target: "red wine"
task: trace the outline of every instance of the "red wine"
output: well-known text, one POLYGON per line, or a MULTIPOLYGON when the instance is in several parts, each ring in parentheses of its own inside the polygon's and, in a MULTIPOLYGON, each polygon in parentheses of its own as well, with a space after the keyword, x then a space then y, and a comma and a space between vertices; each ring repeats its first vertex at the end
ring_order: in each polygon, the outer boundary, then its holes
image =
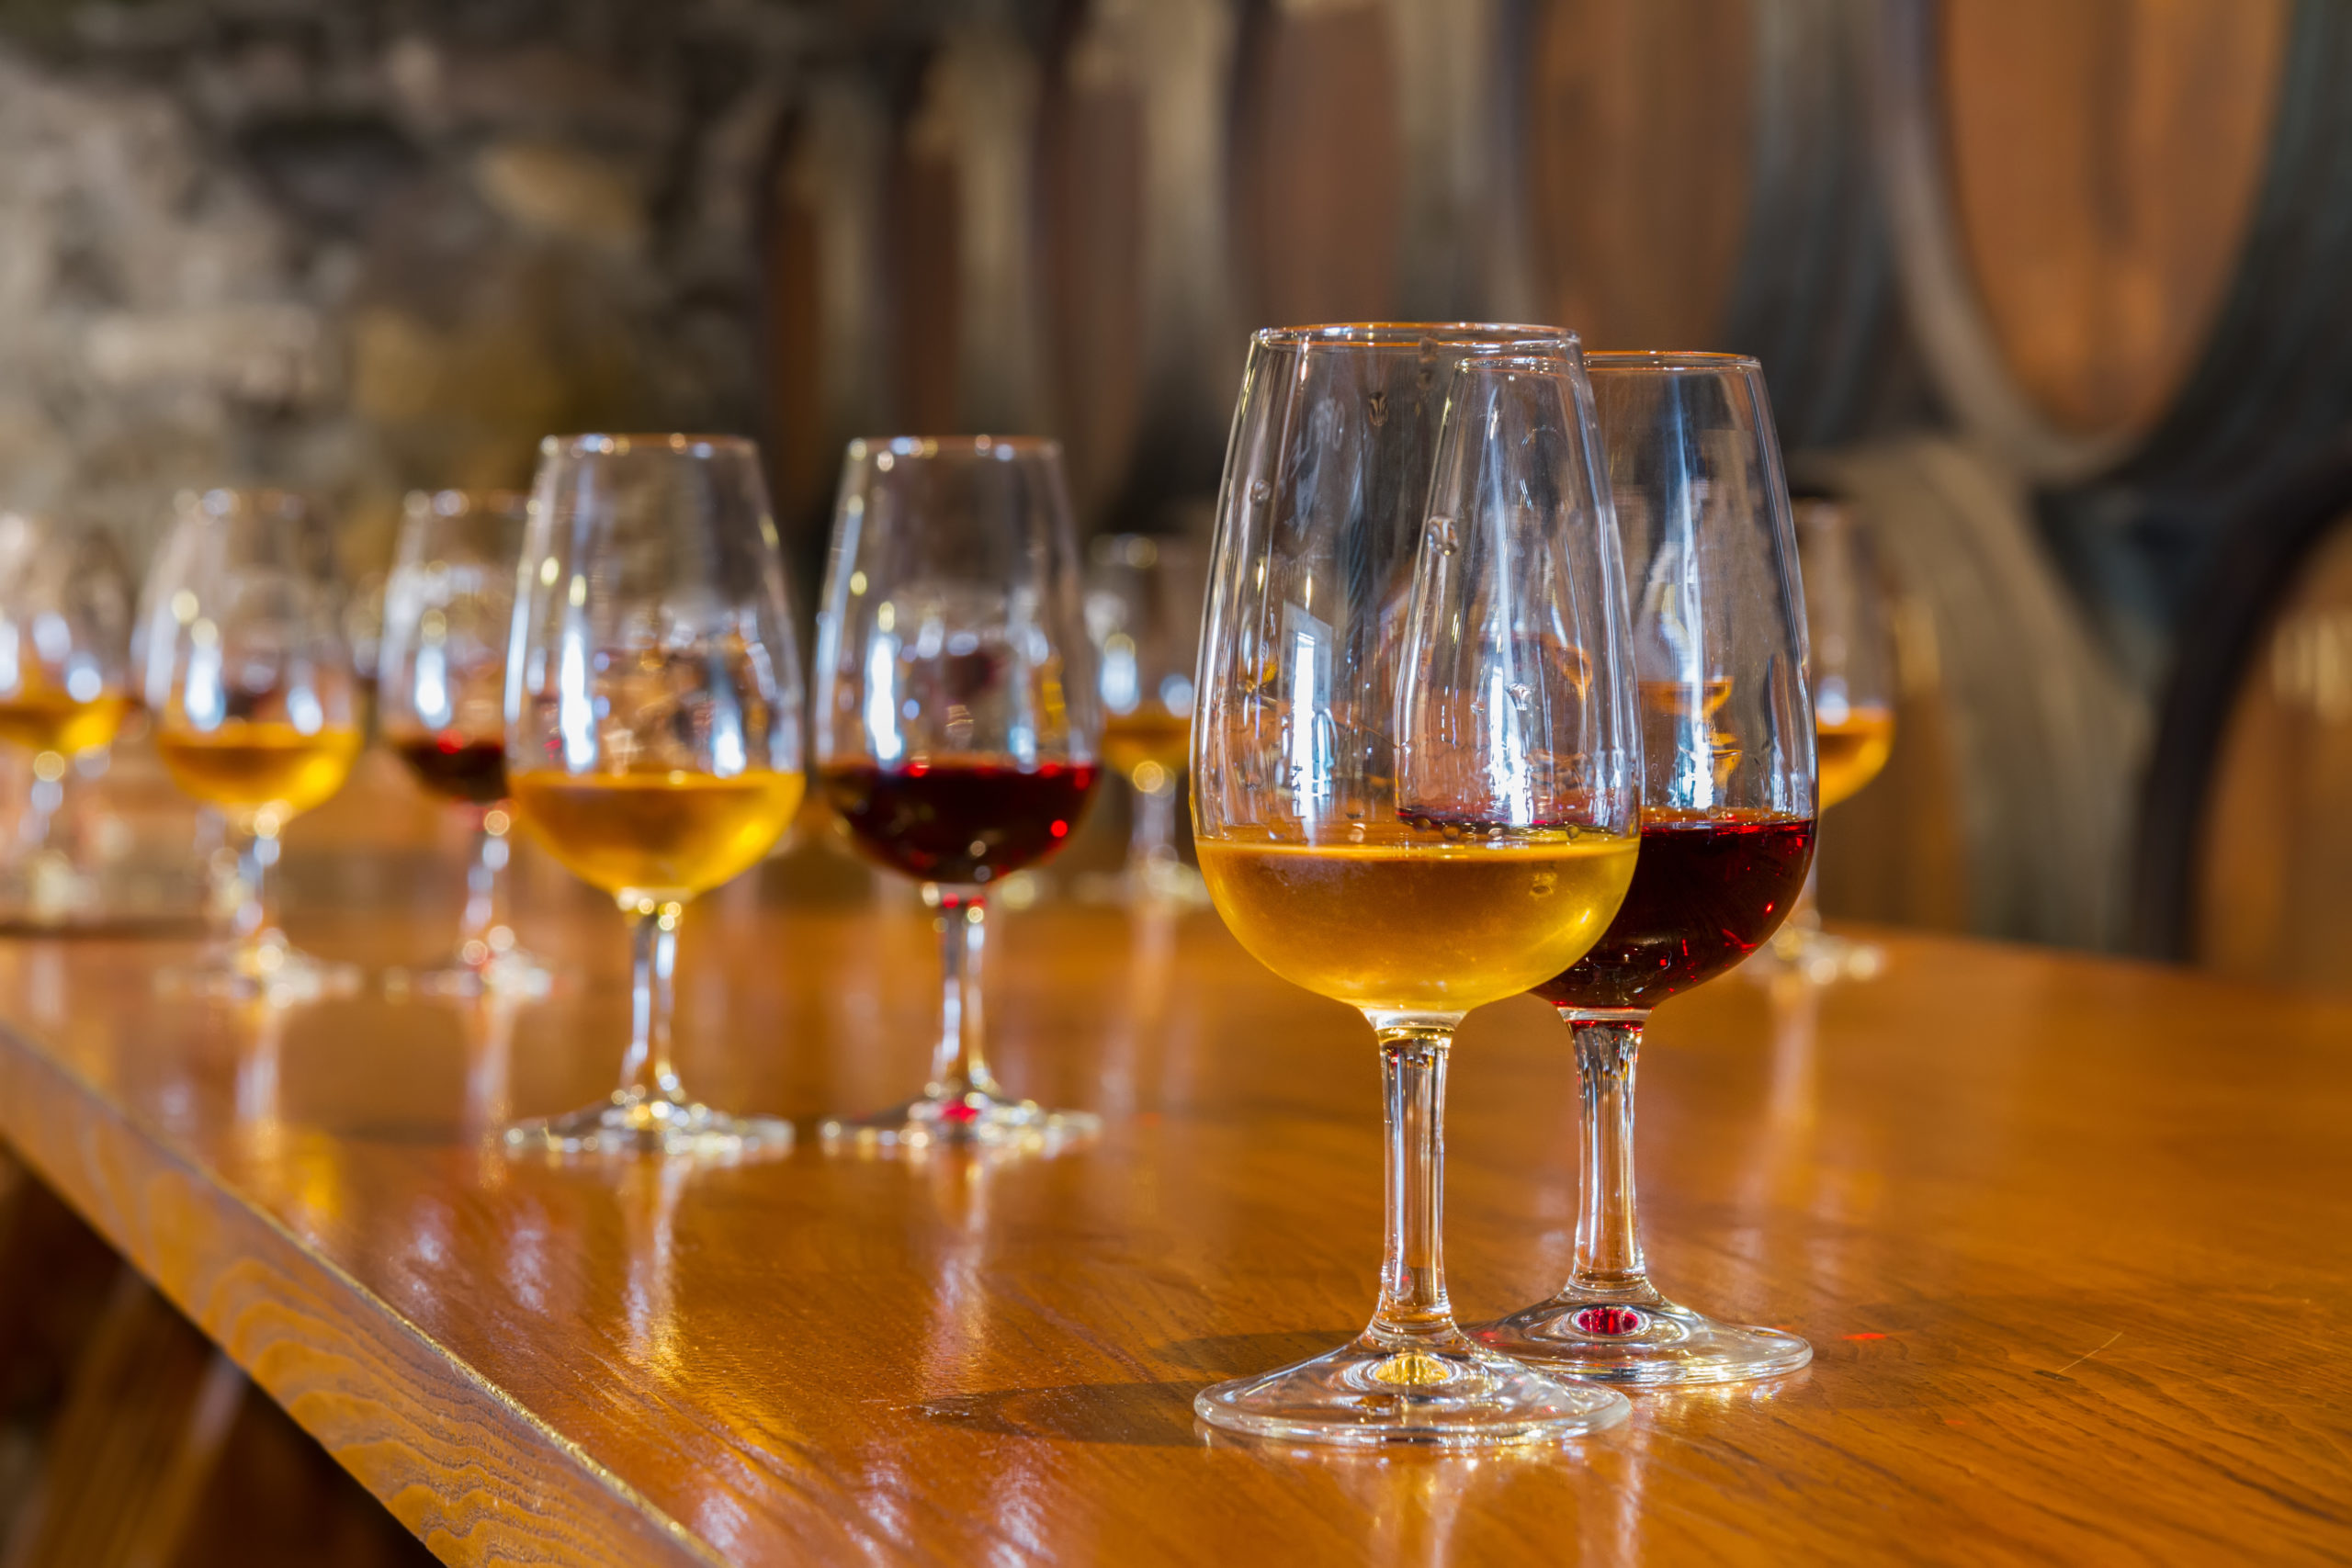
POLYGON ((1536 989, 1535 994, 1559 1005, 1584 1008, 1647 1008, 1728 970, 1774 932, 1801 891, 1812 856, 1815 820, 1745 811, 1703 817, 1646 812, 1632 885, 1611 927, 1580 962, 1536 989))
POLYGON ((393 748, 425 789, 447 799, 483 806, 496 804, 509 795, 503 741, 445 733, 432 736, 402 735, 392 739, 393 748))
POLYGON ((1043 859, 1067 840, 1100 773, 1096 764, 1046 761, 1025 771, 1009 763, 916 763, 893 772, 868 765, 827 768, 819 774, 828 798, 863 852, 887 867, 923 880, 952 885, 984 883, 1043 859))

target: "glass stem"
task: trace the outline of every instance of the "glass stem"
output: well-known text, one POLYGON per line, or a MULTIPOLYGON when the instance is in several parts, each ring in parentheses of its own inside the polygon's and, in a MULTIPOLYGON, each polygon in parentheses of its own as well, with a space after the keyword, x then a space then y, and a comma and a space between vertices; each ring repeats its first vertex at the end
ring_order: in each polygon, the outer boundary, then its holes
POLYGON ((1457 1016, 1384 1013, 1369 1013, 1382 1050, 1385 1131, 1385 1235, 1379 1304, 1363 1338, 1381 1348, 1399 1349, 1451 1337, 1456 1333, 1442 1262, 1443 1119, 1446 1066, 1457 1016))
POLYGON ((233 936, 241 942, 253 945, 281 942, 274 899, 274 881, 270 874, 279 858, 279 842, 275 831, 256 830, 249 834, 240 855, 240 877, 243 893, 232 922, 233 936))
POLYGON ((1176 785, 1172 777, 1166 776, 1159 788, 1151 790, 1137 789, 1135 793, 1134 818, 1129 849, 1129 866, 1131 873, 1148 886, 1158 867, 1175 860, 1174 831, 1176 785))
POLYGON ((475 859, 468 873, 468 900, 460 921, 460 959, 469 966, 481 969, 496 958, 502 946, 493 938, 507 928, 505 872, 510 857, 510 847, 503 829, 492 824, 506 820, 502 810, 494 807, 481 812, 477 826, 475 859))
POLYGON ((932 889, 935 897, 935 925, 941 939, 943 986, 942 1027, 926 1096, 934 1100, 959 1100, 975 1093, 996 1098, 1001 1093, 985 1061, 983 1043, 982 970, 985 947, 985 899, 978 887, 936 886, 932 889))
POLYGON ((1648 1284, 1637 1225, 1634 1165, 1634 1100, 1636 1059, 1647 1014, 1645 1010, 1577 1011, 1564 1009, 1561 1013, 1570 1031, 1579 1066, 1583 1203, 1577 1228, 1574 1269, 1567 1292, 1577 1295, 1647 1301, 1656 1295, 1648 1284))
POLYGON ((37 755, 34 765, 34 781, 28 794, 28 809, 19 829, 23 849, 28 856, 37 856, 48 851, 55 819, 64 803, 63 773, 64 760, 61 753, 46 752, 37 755))
POLYGON ((1817 903, 1817 879, 1818 866, 1817 858, 1810 864, 1799 897, 1784 920, 1782 930, 1806 935, 1818 932, 1821 928, 1821 919, 1817 903))
POLYGON ((677 931, 684 911, 681 902, 643 899, 633 909, 632 1036, 615 1098, 635 1100, 661 1100, 684 1104, 684 1093, 671 1057, 671 1022, 673 996, 673 976, 677 931))

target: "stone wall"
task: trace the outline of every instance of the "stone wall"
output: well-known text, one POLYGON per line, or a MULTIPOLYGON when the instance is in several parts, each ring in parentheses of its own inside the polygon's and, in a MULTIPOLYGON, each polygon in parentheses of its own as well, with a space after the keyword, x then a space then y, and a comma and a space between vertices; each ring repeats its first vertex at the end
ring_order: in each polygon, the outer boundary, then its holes
POLYGON ((141 561, 176 490, 233 481, 287 484, 322 497, 341 519, 346 564, 356 576, 388 555, 400 495, 411 487, 524 483, 539 434, 572 428, 756 428, 756 191, 798 66, 826 26, 812 12, 755 3, 395 4, 388 0, 156 0, 109 6, 0 0, 0 502, 108 526, 141 561))

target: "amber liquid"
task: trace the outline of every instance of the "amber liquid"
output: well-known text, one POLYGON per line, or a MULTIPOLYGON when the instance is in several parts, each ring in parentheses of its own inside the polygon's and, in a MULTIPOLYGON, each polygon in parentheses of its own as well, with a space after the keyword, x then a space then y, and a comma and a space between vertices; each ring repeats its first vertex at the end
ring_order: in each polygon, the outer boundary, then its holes
POLYGON ((110 745, 131 706, 129 697, 119 694, 103 694, 86 702, 74 700, 61 690, 44 688, 26 690, 0 701, 0 740, 29 750, 72 756, 110 745))
POLYGON ((521 822, 569 871, 605 892, 684 899, 725 883, 757 863, 779 838, 803 799, 806 780, 798 773, 756 773, 724 778, 687 772, 578 775, 549 771, 522 773, 512 780, 514 801, 521 822))
POLYGON ((508 792, 503 741, 446 733, 438 735, 404 735, 390 738, 390 745, 425 790, 445 799, 486 807, 505 799, 508 792))
POLYGON ((1139 772, 1148 767, 1159 769, 1159 783, 1174 777, 1186 764, 1190 749, 1191 716, 1174 714, 1155 706, 1106 717, 1102 740, 1102 760, 1140 788, 1139 772))
POLYGON ((1825 809, 1850 798, 1874 780, 1888 761, 1894 737, 1894 715, 1885 708, 1857 708, 1838 723, 1816 722, 1816 744, 1819 806, 1825 809))
POLYGON ((1613 917, 1635 872, 1637 840, 1582 834, 1494 848, 1439 840, 1397 827, 1384 840, 1338 845, 1295 845, 1204 840, 1197 842, 1201 869, 1216 905, 1240 944, 1274 972, 1311 991, 1364 1009, 1453 1012, 1508 997, 1552 976, 1584 954, 1613 917))
POLYGON ((361 735, 355 728, 331 728, 307 734, 282 721, 230 721, 209 731, 165 728, 156 735, 160 757, 175 784, 186 794, 243 818, 267 808, 283 820, 323 803, 343 785, 361 748, 361 735))

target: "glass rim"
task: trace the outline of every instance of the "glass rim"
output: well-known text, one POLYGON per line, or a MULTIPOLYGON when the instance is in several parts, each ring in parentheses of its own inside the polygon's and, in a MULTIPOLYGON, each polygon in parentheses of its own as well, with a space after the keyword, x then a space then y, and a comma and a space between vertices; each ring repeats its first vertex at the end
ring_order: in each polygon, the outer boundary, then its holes
POLYGON ((486 511, 520 512, 531 500, 529 491, 500 486, 477 488, 460 486, 416 487, 404 493, 402 500, 403 516, 428 511, 444 517, 454 517, 486 511), (455 503, 444 506, 445 500, 455 503))
POLYGON ((846 455, 850 461, 864 461, 872 451, 928 460, 961 458, 1007 460, 1019 456, 1060 456, 1063 445, 1057 438, 1032 435, 1002 435, 978 434, 873 435, 855 437, 847 444, 846 455))
POLYGON ((1308 324, 1259 329, 1251 333, 1252 345, 1277 348, 1311 348, 1324 346, 1389 348, 1415 347, 1432 341, 1441 346, 1506 347, 1516 344, 1555 344, 1581 349, 1581 337, 1571 329, 1534 323, 1462 321, 1374 321, 1308 324))
POLYGON ((707 457, 722 452, 755 456, 756 445, 751 438, 736 434, 663 432, 589 432, 545 435, 537 446, 541 457, 614 457, 633 455, 640 451, 666 452, 684 456, 707 457))
POLYGON ((1459 369, 1483 375, 1515 373, 1551 376, 1566 376, 1573 373, 1576 364, 1566 355, 1555 354, 1498 354, 1465 356, 1459 369))
POLYGON ((1588 371, 1649 369, 1664 372, 1720 373, 1734 371, 1761 371, 1760 360, 1751 355, 1719 351, 1620 350, 1587 350, 1584 356, 1588 371))
POLYGON ((227 484, 181 490, 174 498, 174 511, 181 515, 222 518, 240 509, 311 518, 320 511, 318 500, 305 491, 269 485, 227 484))

